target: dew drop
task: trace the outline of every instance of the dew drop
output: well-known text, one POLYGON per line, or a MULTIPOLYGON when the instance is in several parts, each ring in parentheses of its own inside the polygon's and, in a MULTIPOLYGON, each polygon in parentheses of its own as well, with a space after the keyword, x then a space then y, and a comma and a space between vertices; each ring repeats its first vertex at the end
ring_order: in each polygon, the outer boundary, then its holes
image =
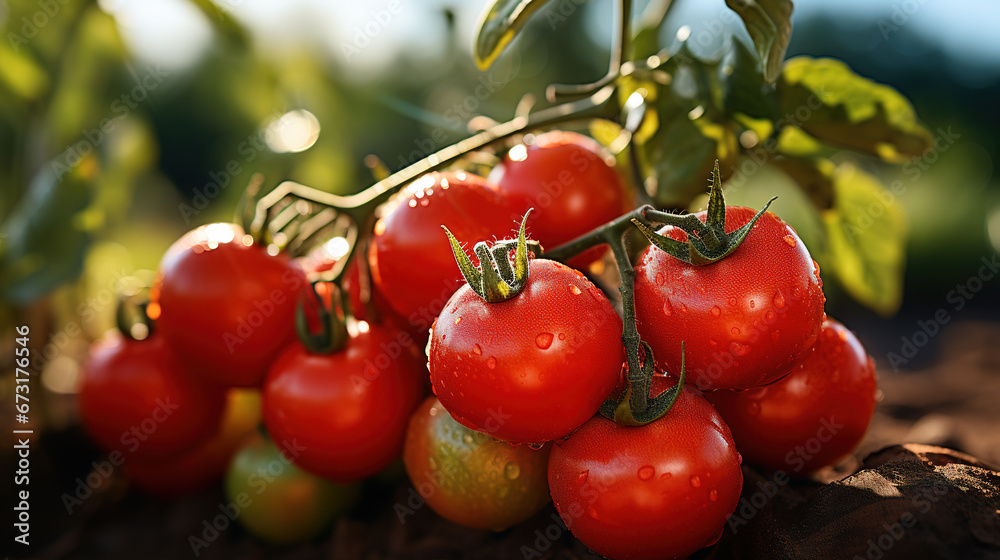
POLYGON ((796 242, 795 238, 791 235, 785 235, 783 239, 789 246, 793 248, 796 246, 796 242))
POLYGON ((718 342, 713 339, 710 339, 709 341, 710 345, 714 347, 717 346, 718 342))
POLYGON ((578 286, 572 284, 570 285, 569 286, 569 291, 574 295, 579 295, 583 292, 582 291, 578 286))
POLYGON ((505 465, 504 470, 504 474, 507 479, 511 480, 515 480, 519 477, 520 473, 520 467, 516 463, 510 462, 505 465))
POLYGON ((746 406, 746 412, 751 416, 758 416, 760 413, 760 406, 759 402, 755 401, 750 401, 746 406))
POLYGON ((737 327, 732 327, 731 330, 731 334, 735 335, 739 335, 741 332, 739 328, 737 327))
POLYGON ((537 347, 544 350, 550 348, 554 338, 552 334, 547 332, 544 332, 537 335, 535 339, 535 343, 537 347))
POLYGON ((774 305, 779 309, 785 307, 785 299, 783 295, 782 295, 780 291, 776 291, 773 300, 774 305))
POLYGON ((558 339, 561 340, 565 340, 566 336, 565 333, 559 333, 558 335, 558 339))
POLYGON ((416 207, 417 205, 417 201, 414 199, 410 199, 408 202, 408 206, 412 208, 416 207))
POLYGON ((429 204, 429 200, 426 198, 422 198, 420 201, 420 206, 425 207, 429 204))
POLYGON ((690 483, 692 487, 697 488, 701 486, 701 478, 696 475, 690 477, 690 483))
POLYGON ((734 297, 730 297, 728 300, 728 304, 732 306, 738 305, 737 304, 737 299, 734 297))
POLYGON ((718 493, 717 490, 713 489, 709 491, 709 498, 711 502, 717 501, 718 497, 718 493))
POLYGON ((770 323, 774 321, 776 317, 776 314, 772 311, 770 310, 766 312, 765 316, 765 320, 770 323))
POLYGON ((655 474, 655 470, 653 466, 649 465, 645 465, 638 470, 638 476, 640 480, 646 481, 652 478, 655 474))
POLYGON ((457 311, 458 308, 457 307, 453 307, 450 311, 450 312, 448 313, 453 314, 457 311))
POLYGON ((495 357, 489 357, 487 361, 487 366, 489 369, 493 369, 497 366, 497 361, 495 357))
POLYGON ((745 344, 735 341, 730 342, 730 348, 733 353, 738 356, 746 356, 749 352, 749 346, 745 344))
POLYGON ((479 344, 474 344, 473 351, 473 353, 477 355, 481 355, 482 354, 482 350, 479 344))
POLYGON ((454 321, 454 324, 457 325, 462 321, 462 316, 458 316, 454 321))
POLYGON ((679 311, 682 313, 687 313, 687 311, 688 311, 686 306, 684 303, 680 303, 679 306, 679 311))
POLYGON ((596 520, 599 520, 599 516, 597 511, 592 507, 594 506, 588 506, 588 513, 590 517, 596 520))
POLYGON ((881 389, 877 389, 875 393, 874 398, 876 402, 882 402, 884 398, 884 393, 881 389))
POLYGON ((755 308, 755 301, 750 299, 749 306, 751 309, 755 308))
POLYGON ((739 464, 741 464, 743 463, 743 459, 742 455, 738 452, 737 453, 737 459, 739 464))
POLYGON ((656 285, 660 286, 664 285, 665 281, 665 277, 663 273, 661 272, 656 274, 655 279, 656 285))
POLYGON ((672 477, 672 473, 668 472, 666 472, 662 474, 661 473, 660 478, 662 480, 668 480, 672 477))
POLYGON ((717 317, 721 315, 721 309, 717 306, 713 306, 710 311, 712 315, 717 317))
POLYGON ((580 484, 586 484, 589 473, 589 470, 584 470, 579 474, 578 479, 578 480, 580 484))
POLYGON ((673 313, 672 307, 670 302, 668 298, 664 302, 663 307, 663 311, 666 316, 671 316, 673 313))

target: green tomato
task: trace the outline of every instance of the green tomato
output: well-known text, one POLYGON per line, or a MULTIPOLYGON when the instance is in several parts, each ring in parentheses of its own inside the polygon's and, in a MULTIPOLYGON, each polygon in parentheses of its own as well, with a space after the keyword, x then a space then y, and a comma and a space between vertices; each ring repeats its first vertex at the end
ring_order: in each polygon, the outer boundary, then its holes
MULTIPOLYGON (((238 519, 247 530, 260 539, 275 544, 293 544, 311 539, 328 528, 336 517, 345 513, 354 505, 359 494, 359 486, 335 484, 301 469, 284 456, 270 439, 260 438, 245 446, 233 459, 226 477, 225 488, 228 501, 239 509, 238 519)), ((295 448, 293 444, 288 447, 294 452, 295 448)))
POLYGON ((410 420, 404 448, 404 464, 416 491, 441 517, 467 527, 500 531, 525 520, 537 512, 550 500, 547 479, 547 463, 551 444, 537 450, 525 445, 512 445, 466 427, 457 422, 435 397, 429 397, 414 413, 410 420))

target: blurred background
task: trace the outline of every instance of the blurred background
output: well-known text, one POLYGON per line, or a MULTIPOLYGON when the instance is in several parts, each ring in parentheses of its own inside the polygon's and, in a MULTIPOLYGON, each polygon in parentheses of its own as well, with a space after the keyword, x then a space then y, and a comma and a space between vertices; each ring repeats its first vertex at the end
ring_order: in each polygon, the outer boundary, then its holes
MULTIPOLYGON (((479 114, 506 121, 524 92, 540 95, 550 82, 590 82, 605 73, 613 3, 552 0, 493 68, 483 73, 472 64, 471 45, 481 3, 438 0, 348 2, 240 0, 0 0, 0 350, 0 426, 9 427, 13 413, 14 325, 30 324, 34 359, 33 422, 53 432, 75 426, 74 398, 88 344, 112 326, 120 278, 155 268, 168 244, 197 224, 231 220, 238 198, 254 172, 264 173, 267 188, 287 178, 335 193, 353 193, 374 182, 363 161, 375 153, 394 171, 468 135, 466 121, 479 114)), ((889 359, 941 308, 948 311, 947 336, 933 336, 899 370, 926 370, 939 363, 939 349, 957 339, 962 360, 982 350, 968 342, 996 340, 1000 279, 983 279, 959 309, 952 290, 969 282, 1000 249, 1000 184, 994 163, 1000 142, 1000 11, 988 0, 853 0, 835 3, 798 0, 789 54, 841 58, 860 74, 895 87, 912 101, 920 118, 941 143, 933 156, 899 166, 869 165, 887 186, 899 181, 909 230, 903 306, 894 317, 881 317, 831 290, 827 310, 857 332, 885 373, 894 371, 889 359)), ((709 57, 731 33, 743 37, 742 23, 722 3, 681 0, 662 31, 665 37, 705 37, 691 47, 709 57)), ((758 207, 772 195, 781 197, 772 209, 796 226, 809 245, 809 204, 786 177, 764 170, 728 201, 758 207)), ((886 441, 911 432, 923 414, 887 391, 886 409, 899 412, 886 441)), ((96 452, 81 440, 64 457, 85 467, 96 452)), ((996 388, 995 362, 979 382, 996 388)), ((939 424, 919 428, 946 442, 939 424)), ((53 479, 57 492, 72 479, 53 479)), ((52 539, 39 524, 39 540, 52 539)))

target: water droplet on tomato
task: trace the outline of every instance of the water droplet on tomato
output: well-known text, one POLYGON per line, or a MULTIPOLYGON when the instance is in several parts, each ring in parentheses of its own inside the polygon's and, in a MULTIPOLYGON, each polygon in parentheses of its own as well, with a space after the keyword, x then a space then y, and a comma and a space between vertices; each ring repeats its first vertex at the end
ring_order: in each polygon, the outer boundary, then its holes
POLYGON ((531 443, 527 444, 529 448, 536 451, 542 449, 543 446, 544 448, 544 443, 531 443))
POLYGON ((429 204, 429 200, 426 198, 422 198, 420 201, 420 206, 425 207, 429 204))
POLYGON ((415 199, 410 199, 408 202, 408 206, 412 208, 416 207, 417 205, 417 203, 415 199))
POLYGON ((457 325, 462 321, 462 316, 458 316, 454 321, 454 324, 457 325))
POLYGON ((661 480, 668 480, 672 477, 672 473, 668 472, 664 472, 660 477, 661 480))
POLYGON ((687 311, 688 311, 686 306, 683 302, 679 304, 679 311, 682 313, 687 313, 687 311))
POLYGON ((589 474, 589 470, 584 470, 579 474, 578 479, 578 480, 581 485, 586 483, 589 474))
POLYGON ((739 328, 737 327, 732 327, 731 330, 731 334, 735 335, 739 335, 741 332, 739 328))
POLYGON ((759 415, 760 411, 760 406, 759 402, 755 401, 750 401, 746 406, 746 412, 751 416, 755 416, 759 415))
POLYGON ((877 389, 874 395, 874 398, 876 402, 882 402, 884 398, 884 393, 881 389, 877 389))
POLYGON ((473 349, 473 353, 477 355, 481 355, 482 354, 482 350, 479 344, 474 344, 473 349))
POLYGON ((564 333, 559 333, 558 335, 558 339, 561 340, 565 340, 566 336, 564 333))
POLYGON ((569 291, 574 295, 579 295, 583 292, 582 291, 579 287, 573 284, 569 284, 569 291))
POLYGON ((664 301, 663 307, 663 311, 666 316, 671 316, 673 312, 671 304, 669 298, 664 301))
POLYGON ((537 347, 544 350, 550 348, 554 338, 552 334, 547 332, 544 332, 537 335, 535 339, 535 343, 537 347))
POLYGON ((785 299, 780 291, 776 291, 773 300, 774 305, 779 309, 785 307, 785 299))
POLYGON ((734 297, 730 297, 728 300, 728 304, 732 306, 738 305, 737 304, 737 299, 734 297))
POLYGON ((497 366, 497 362, 496 358, 492 356, 488 358, 487 362, 487 366, 489 369, 493 369, 497 366))
POLYGON ((650 465, 645 465, 638 470, 638 476, 640 480, 646 481, 652 478, 655 473, 654 467, 650 465))
POLYGON ((717 317, 721 315, 721 309, 717 306, 713 306, 710 311, 712 315, 717 317))
POLYGON ((750 299, 749 306, 751 309, 755 308, 755 301, 750 299))
POLYGON ((716 489, 712 489, 709 493, 709 498, 711 502, 717 501, 718 497, 718 493, 716 489))
POLYGON ((749 352, 749 346, 745 344, 735 341, 730 342, 730 348, 733 353, 738 356, 746 356, 749 352))
POLYGON ((590 517, 596 520, 599 520, 599 516, 597 511, 592 507, 594 506, 588 506, 588 513, 590 517))
POLYGON ((664 285, 665 281, 665 277, 663 273, 659 272, 660 273, 657 273, 655 277, 655 281, 658 286, 660 286, 664 285))
POLYGON ((785 235, 783 239, 789 246, 793 248, 796 246, 796 242, 795 238, 791 235, 785 235))
POLYGON ((766 312, 765 316, 765 320, 770 323, 774 321, 776 317, 776 314, 771 310, 770 310, 766 312))
POLYGON ((689 480, 692 487, 697 488, 701 486, 701 480, 699 476, 695 475, 692 475, 689 480))
POLYGON ((520 467, 516 463, 510 462, 505 465, 504 470, 504 474, 507 479, 511 480, 515 480, 519 477, 520 473, 520 467))
POLYGON ((743 459, 742 455, 738 452, 737 453, 737 459, 739 464, 742 464, 743 460, 743 459))

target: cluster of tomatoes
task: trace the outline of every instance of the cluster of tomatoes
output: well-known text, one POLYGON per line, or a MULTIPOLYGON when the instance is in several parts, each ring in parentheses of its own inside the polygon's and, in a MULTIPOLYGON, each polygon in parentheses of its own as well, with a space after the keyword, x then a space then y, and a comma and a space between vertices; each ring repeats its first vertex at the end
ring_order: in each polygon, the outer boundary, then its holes
MULTIPOLYGON (((346 327, 344 339, 327 353, 296 337, 296 312, 308 325, 320 322, 307 278, 334 265, 319 252, 298 260, 260 246, 237 225, 213 224, 193 230, 166 251, 147 311, 155 326, 144 341, 116 335, 97 344, 87 365, 80 401, 82 422, 98 444, 126 456, 122 467, 139 486, 169 494, 200 488, 228 472, 226 492, 246 510, 239 520, 265 539, 284 543, 312 536, 351 505, 357 482, 376 475, 402 456, 408 475, 426 502, 441 516, 468 527, 501 530, 523 521, 552 500, 571 532, 592 550, 611 558, 680 558, 716 541, 742 490, 741 460, 802 476, 841 459, 858 444, 872 416, 877 392, 873 363, 852 333, 826 317, 819 271, 797 234, 773 214, 763 213, 737 250, 716 263, 695 267, 651 246, 636 258, 634 293, 636 325, 656 362, 649 398, 675 386, 683 365, 687 383, 666 416, 641 426, 621 425, 597 413, 604 402, 627 389, 622 321, 606 294, 583 273, 601 267, 607 249, 595 246, 562 263, 539 257, 512 263, 488 244, 510 233, 525 214, 529 236, 546 248, 554 248, 620 216, 633 204, 609 156, 595 141, 575 133, 556 131, 525 138, 484 178, 465 171, 430 173, 414 181, 382 208, 363 255, 347 267, 340 287, 348 312, 332 317, 346 327), (474 249, 474 270, 460 267, 442 227, 474 249), (280 527, 253 512, 283 507, 280 527)), ((731 206, 724 214, 727 232, 749 222, 755 211, 731 206)), ((688 234, 669 225, 658 233, 684 243, 688 234)))

